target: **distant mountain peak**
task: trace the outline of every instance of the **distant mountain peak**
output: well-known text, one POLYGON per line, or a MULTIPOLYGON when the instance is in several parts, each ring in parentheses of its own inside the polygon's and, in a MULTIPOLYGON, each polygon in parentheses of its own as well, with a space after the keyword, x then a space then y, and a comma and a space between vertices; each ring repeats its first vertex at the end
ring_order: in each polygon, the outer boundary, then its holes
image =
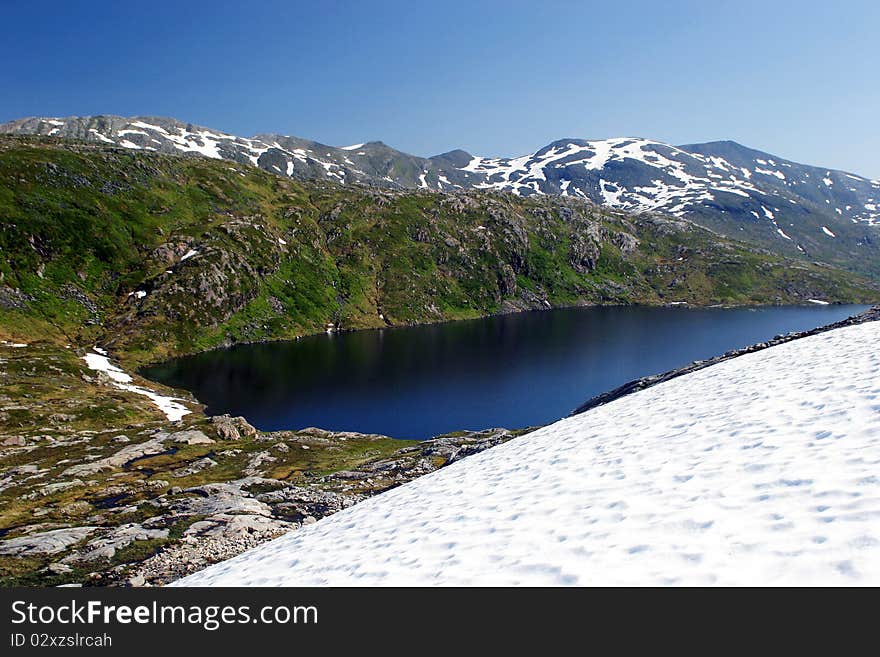
POLYGON ((452 166, 458 168, 464 168, 473 159, 473 155, 461 149, 456 149, 430 157, 430 160, 440 163, 447 163, 452 166))

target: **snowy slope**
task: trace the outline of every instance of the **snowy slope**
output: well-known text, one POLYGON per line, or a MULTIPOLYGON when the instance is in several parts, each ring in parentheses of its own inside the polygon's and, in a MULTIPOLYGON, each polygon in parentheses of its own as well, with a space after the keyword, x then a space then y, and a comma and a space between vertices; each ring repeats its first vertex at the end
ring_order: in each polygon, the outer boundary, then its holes
POLYGON ((173 397, 162 395, 152 390, 133 384, 133 377, 111 362, 106 351, 98 347, 94 347, 94 352, 85 354, 82 358, 91 370, 104 373, 117 388, 148 397, 165 415, 169 421, 175 422, 180 420, 192 411, 180 402, 183 401, 173 397))
POLYGON ((874 348, 880 338, 880 323, 873 322, 828 332, 736 358, 621 399, 464 460, 179 581, 181 585, 465 585, 880 584, 880 357, 874 348))

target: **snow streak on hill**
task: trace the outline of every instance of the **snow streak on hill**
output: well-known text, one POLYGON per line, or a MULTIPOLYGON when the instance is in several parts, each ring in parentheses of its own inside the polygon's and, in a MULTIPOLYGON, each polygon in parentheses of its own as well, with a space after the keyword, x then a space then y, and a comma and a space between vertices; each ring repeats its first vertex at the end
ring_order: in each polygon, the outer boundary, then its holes
POLYGON ((180 585, 443 585, 880 584, 880 357, 875 348, 880 335, 880 322, 839 329, 742 356, 629 396, 466 459, 179 581, 180 585))

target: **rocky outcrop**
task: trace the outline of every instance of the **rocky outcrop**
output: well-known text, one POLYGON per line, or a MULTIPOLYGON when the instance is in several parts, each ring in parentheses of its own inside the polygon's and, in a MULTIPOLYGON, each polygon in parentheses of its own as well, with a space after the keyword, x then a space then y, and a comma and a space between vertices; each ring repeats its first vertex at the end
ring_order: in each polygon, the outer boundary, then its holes
POLYGON ((271 512, 271 507, 257 499, 247 491, 247 487, 260 482, 260 478, 246 478, 220 483, 213 483, 183 490, 180 495, 173 498, 168 505, 168 510, 178 515, 207 516, 221 514, 252 514, 268 516, 271 512))
POLYGON ((75 564, 111 559, 115 556, 117 551, 137 541, 144 541, 167 538, 169 533, 168 529, 148 529, 137 523, 126 523, 90 541, 80 550, 62 559, 60 563, 75 564))
MULTIPOLYGON (((344 470, 319 478, 307 485, 296 485, 257 476, 184 490, 164 508, 173 518, 183 515, 206 516, 189 526, 180 542, 169 546, 129 571, 121 584, 130 584, 132 576, 138 584, 148 583, 161 584, 194 572, 210 564, 233 556, 260 543, 351 506, 368 497, 433 471, 438 468, 511 439, 515 435, 501 428, 455 436, 443 437, 400 449, 393 457, 374 460, 354 470, 344 470)), ((332 448, 335 443, 363 436, 350 432, 326 432, 316 428, 302 432, 314 444, 332 448)), ((274 442, 287 432, 265 436, 268 442, 274 442)))
MULTIPOLYGON (((512 438, 516 434, 500 429, 446 436, 371 455, 370 445, 397 441, 351 432, 329 432, 313 428, 297 432, 259 433, 242 418, 220 416, 202 424, 172 431, 148 429, 120 434, 113 432, 103 442, 110 455, 65 467, 62 474, 78 473, 78 477, 34 485, 24 497, 51 501, 34 516, 84 522, 82 526, 59 527, 51 522, 16 527, 14 536, 0 541, 0 556, 30 556, 53 559, 40 570, 46 577, 63 578, 92 570, 88 584, 143 585, 164 583, 349 507, 365 499, 512 438), (297 471, 290 481, 270 475, 285 463, 331 458, 354 445, 361 456, 357 467, 320 475, 297 471), (178 487, 175 482, 195 479, 208 479, 205 483, 178 487), (197 457, 181 458, 179 450, 195 450, 197 457), (241 475, 227 480, 231 471, 241 475)), ((36 466, 18 466, 7 473, 8 485, 19 486, 42 473, 36 466)), ((84 440, 85 445, 98 440, 89 434, 84 440)))
POLYGON ((156 432, 153 438, 144 442, 130 445, 123 448, 112 455, 92 462, 72 466, 66 469, 63 474, 67 476, 88 476, 126 466, 137 460, 164 453, 168 450, 166 443, 193 444, 204 444, 215 442, 199 430, 186 430, 172 433, 156 432))
POLYGON ((53 530, 41 532, 10 539, 0 542, 0 555, 24 556, 35 555, 51 555, 59 553, 78 543, 91 534, 98 530, 98 527, 90 526, 81 526, 53 530))
POLYGON ((257 435, 257 430, 242 417, 232 417, 227 414, 222 415, 210 417, 210 419, 220 437, 225 440, 239 440, 243 438, 249 438, 257 435))

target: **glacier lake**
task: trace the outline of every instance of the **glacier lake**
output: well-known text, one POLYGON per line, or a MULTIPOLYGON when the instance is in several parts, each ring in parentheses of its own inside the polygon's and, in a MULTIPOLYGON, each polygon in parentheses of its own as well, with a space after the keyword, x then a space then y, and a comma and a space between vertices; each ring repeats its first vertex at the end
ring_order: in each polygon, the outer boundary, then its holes
POLYGON ((423 326, 313 335, 295 341, 245 345, 207 352, 144 368, 140 373, 153 380, 190 391, 207 406, 206 413, 242 415, 263 431, 310 427, 383 434, 397 438, 423 439, 449 432, 500 427, 513 429, 550 423, 566 415, 588 399, 636 378, 662 372, 787 333, 815 328, 856 314, 868 306, 817 305, 755 308, 593 307, 529 312, 423 326))

